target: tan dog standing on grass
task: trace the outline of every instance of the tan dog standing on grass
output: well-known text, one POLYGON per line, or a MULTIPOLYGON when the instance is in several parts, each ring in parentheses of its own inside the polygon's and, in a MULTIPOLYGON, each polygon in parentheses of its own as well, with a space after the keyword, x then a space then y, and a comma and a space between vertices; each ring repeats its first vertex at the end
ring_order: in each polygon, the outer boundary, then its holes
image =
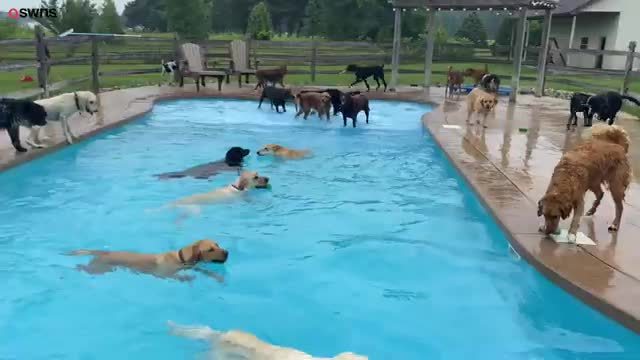
POLYGON ((195 325, 191 326, 178 325, 168 320, 169 327, 172 334, 187 337, 192 339, 209 341, 211 345, 212 359, 223 360, 241 359, 244 360, 368 360, 368 357, 349 352, 344 352, 330 358, 320 357, 313 356, 296 349, 270 344, 258 338, 254 335, 240 330, 218 331, 206 326, 195 325))
POLYGON ((277 157, 292 159, 300 158, 308 155, 310 151, 306 150, 293 150, 277 144, 267 144, 261 149, 257 151, 257 155, 261 156, 270 155, 277 157))
POLYGON ((580 220, 584 212, 584 198, 587 191, 593 192, 597 197, 586 215, 591 216, 595 213, 604 195, 602 184, 608 187, 615 204, 615 217, 608 230, 614 232, 618 230, 620 225, 625 195, 631 179, 631 168, 627 155, 630 142, 628 135, 622 127, 614 125, 598 124, 592 128, 591 138, 577 145, 565 153, 556 166, 546 193, 538 203, 538 216, 544 216, 545 224, 539 229, 547 235, 558 233, 560 219, 567 219, 573 211, 573 217, 569 230, 569 242, 575 243, 580 220))
POLYGON ((498 101, 496 94, 488 92, 480 88, 475 88, 467 95, 467 124, 471 123, 471 117, 473 113, 477 114, 476 124, 481 124, 479 116, 482 115, 482 125, 486 128, 486 119, 489 113, 495 112, 494 111, 498 101))
POLYGON ((331 108, 331 95, 325 92, 324 93, 306 92, 304 93, 298 93, 295 98, 296 107, 298 107, 297 117, 304 113, 304 119, 307 119, 312 110, 315 110, 321 119, 325 115, 328 122, 330 120, 331 108))
POLYGON ((191 281, 194 276, 177 274, 183 270, 192 269, 221 281, 221 277, 209 270, 193 267, 198 264, 204 262, 224 263, 228 257, 228 251, 220 247, 215 241, 203 238, 176 251, 170 251, 162 253, 142 253, 126 251, 110 251, 81 249, 70 252, 66 255, 94 255, 93 259, 86 265, 78 265, 77 269, 92 274, 102 274, 113 271, 118 267, 124 267, 138 272, 150 274, 157 277, 174 279, 182 281, 191 281))

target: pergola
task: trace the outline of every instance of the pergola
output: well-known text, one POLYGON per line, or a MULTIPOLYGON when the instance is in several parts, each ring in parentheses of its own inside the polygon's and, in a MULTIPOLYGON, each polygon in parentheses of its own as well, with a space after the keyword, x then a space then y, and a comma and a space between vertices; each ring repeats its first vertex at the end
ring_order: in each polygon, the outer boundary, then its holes
POLYGON ((539 54, 537 84, 535 92, 536 96, 543 96, 546 67, 546 60, 548 56, 549 37, 551 25, 551 11, 557 7, 559 0, 391 0, 395 15, 392 60, 392 69, 391 88, 396 88, 398 81, 398 73, 400 61, 401 18, 403 10, 425 8, 427 12, 427 23, 426 27, 427 41, 425 54, 424 83, 425 89, 431 85, 431 75, 434 45, 435 25, 435 14, 439 11, 504 11, 518 14, 518 20, 516 24, 514 56, 510 97, 510 102, 515 102, 519 86, 525 38, 527 10, 535 11, 544 10, 544 17, 541 49, 539 54))

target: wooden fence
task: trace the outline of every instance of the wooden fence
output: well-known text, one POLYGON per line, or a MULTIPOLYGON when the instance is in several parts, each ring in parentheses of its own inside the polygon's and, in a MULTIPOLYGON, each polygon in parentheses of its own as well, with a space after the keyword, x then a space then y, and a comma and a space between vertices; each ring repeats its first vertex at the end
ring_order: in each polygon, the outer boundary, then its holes
MULTIPOLYGON (((149 37, 131 38, 84 37, 46 38, 37 27, 33 39, 0 40, 0 72, 15 72, 27 69, 36 69, 38 87, 4 95, 14 97, 30 97, 47 96, 64 88, 89 81, 94 92, 101 90, 101 77, 160 73, 160 62, 176 58, 179 41, 175 39, 149 37), (84 74, 52 83, 48 82, 50 69, 62 65, 90 65, 91 70, 84 74), (129 69, 106 70, 107 65, 121 65, 136 64, 129 69), (139 67, 145 64, 149 67, 139 67)), ((306 41, 248 41, 249 52, 252 63, 259 59, 259 67, 269 67, 287 64, 290 73, 308 75, 311 83, 316 81, 318 75, 336 74, 348 64, 390 64, 391 43, 306 41)), ((562 64, 548 65, 548 71, 551 75, 556 73, 619 76, 621 80, 618 90, 627 91, 631 77, 640 74, 632 70, 634 61, 638 56, 634 44, 626 51, 559 49, 550 48, 552 56, 563 59, 576 54, 596 56, 626 56, 625 71, 569 68, 562 64)), ((511 47, 496 47, 481 49, 470 46, 450 44, 442 45, 436 44, 434 58, 438 62, 454 63, 458 62, 496 64, 510 64, 514 56, 511 47)), ((208 65, 213 69, 230 70, 229 40, 208 40, 200 43, 205 49, 208 65)), ((408 42, 402 44, 400 64, 424 64, 424 42, 408 42)), ((536 65, 540 48, 528 47, 525 51, 525 65, 536 65)), ((401 65, 399 73, 404 74, 423 74, 423 68, 405 67, 401 65)), ((596 90, 597 85, 574 81, 575 86, 584 86, 586 90, 596 90)), ((536 80, 533 76, 522 76, 522 80, 536 80)), ((507 81, 509 74, 499 74, 507 81)), ((433 73, 444 74, 444 69, 433 73)), ((392 70, 387 66, 386 71, 392 70)))

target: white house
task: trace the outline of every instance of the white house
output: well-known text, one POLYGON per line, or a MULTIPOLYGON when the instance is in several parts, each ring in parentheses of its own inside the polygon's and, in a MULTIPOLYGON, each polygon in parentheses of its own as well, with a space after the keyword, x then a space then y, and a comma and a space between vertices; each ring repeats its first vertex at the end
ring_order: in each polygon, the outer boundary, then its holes
MULTIPOLYGON (((619 50, 626 51, 630 41, 639 41, 638 53, 640 50, 640 0, 561 0, 558 7, 553 13, 551 33, 550 32, 551 47, 601 50, 619 50)), ((602 56, 582 54, 572 54, 565 57, 566 65, 586 68, 623 69, 626 61, 625 56, 602 56)), ((640 67, 639 61, 635 61, 634 68, 640 67)), ((563 59, 553 58, 556 62, 563 59)))

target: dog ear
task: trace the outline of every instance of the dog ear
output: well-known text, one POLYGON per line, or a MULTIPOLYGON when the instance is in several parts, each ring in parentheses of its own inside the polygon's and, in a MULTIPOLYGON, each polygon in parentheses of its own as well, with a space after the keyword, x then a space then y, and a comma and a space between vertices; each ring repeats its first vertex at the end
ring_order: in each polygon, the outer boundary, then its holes
POLYGON ((201 260, 202 252, 200 248, 199 247, 199 242, 196 242, 191 248, 192 253, 190 258, 189 261, 191 263, 196 263, 200 261, 201 260))
POLYGON ((543 214, 543 204, 541 199, 538 203, 537 214, 538 217, 541 217, 543 214))

